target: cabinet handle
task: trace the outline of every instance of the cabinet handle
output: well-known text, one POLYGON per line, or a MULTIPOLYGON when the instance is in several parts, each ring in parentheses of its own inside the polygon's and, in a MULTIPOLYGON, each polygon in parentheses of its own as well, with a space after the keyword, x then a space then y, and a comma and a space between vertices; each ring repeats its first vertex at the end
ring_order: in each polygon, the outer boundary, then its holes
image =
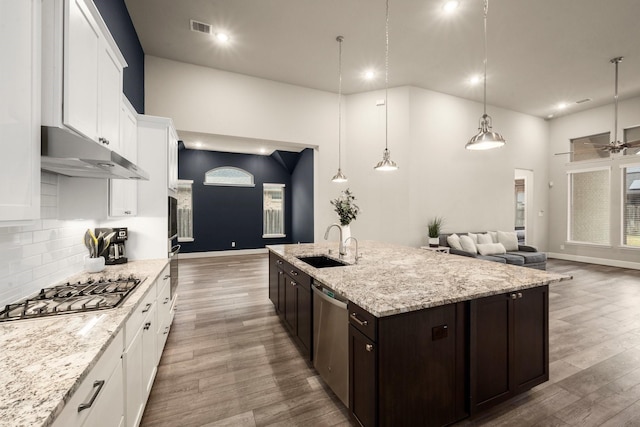
POLYGON ((142 311, 142 313, 144 313, 148 312, 152 305, 152 303, 147 303, 145 307, 142 311))
POLYGON ((366 351, 369 352, 373 351, 373 345, 369 344, 366 344, 365 347, 366 351))
POLYGON ((298 276, 298 272, 294 270, 291 270, 291 274, 294 276, 298 276))
POLYGON ((168 297, 166 297, 163 303, 163 304, 167 304, 169 302, 170 298, 168 297))
POLYGON ((170 329, 169 327, 165 327, 164 335, 165 333, 165 335, 169 333, 169 329, 170 329))
POLYGON ((518 298, 522 298, 523 297, 522 293, 518 292, 517 294, 518 298))
POLYGON ((514 293, 515 294, 511 294, 510 297, 513 301, 514 300, 517 299, 517 295, 514 293))
POLYGON ((283 261, 279 260, 276 261, 278 265, 283 265, 283 261))
POLYGON ((368 321, 366 320, 361 320, 358 318, 356 313, 354 312, 355 313, 351 313, 350 317, 357 323, 362 326, 366 326, 368 325, 368 321))
POLYGON ((294 281, 291 281, 291 285, 295 287, 295 286, 299 285, 294 281))
POLYGON ((131 211, 124 211, 124 214, 127 215, 131 215, 131 211))
POLYGON ((93 404, 105 383, 105 380, 97 380, 93 382, 93 387, 95 390, 93 394, 88 403, 81 403, 78 407, 78 412, 80 412, 86 409, 89 409, 93 404))
POLYGON ((171 277, 169 273, 167 276, 166 274, 163 278, 163 281, 165 281, 171 277))
POLYGON ((147 322, 147 324, 146 322, 143 328, 145 330, 149 330, 151 325, 151 322, 147 322))
POLYGON ((280 276, 281 275, 285 274, 281 271, 278 272, 280 276))

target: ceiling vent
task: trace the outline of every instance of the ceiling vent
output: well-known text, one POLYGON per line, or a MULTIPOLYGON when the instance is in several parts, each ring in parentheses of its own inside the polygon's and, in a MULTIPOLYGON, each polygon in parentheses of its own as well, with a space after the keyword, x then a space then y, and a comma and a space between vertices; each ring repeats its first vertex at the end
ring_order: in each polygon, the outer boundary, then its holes
POLYGON ((208 34, 212 34, 212 28, 210 24, 204 23, 198 21, 192 20, 190 20, 191 31, 203 33, 208 34))

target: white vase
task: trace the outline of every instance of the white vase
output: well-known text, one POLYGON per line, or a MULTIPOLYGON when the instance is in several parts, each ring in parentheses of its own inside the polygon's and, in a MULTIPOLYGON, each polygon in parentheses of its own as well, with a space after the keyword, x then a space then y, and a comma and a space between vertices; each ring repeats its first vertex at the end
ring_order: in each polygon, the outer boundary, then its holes
POLYGON ((340 227, 342 231, 342 242, 345 249, 350 242, 347 242, 347 239, 352 236, 351 235, 350 225, 346 225, 340 225, 340 227))
POLYGON ((97 273, 102 271, 105 267, 105 258, 102 256, 95 258, 90 258, 88 255, 84 257, 84 267, 86 272, 91 273, 97 273))
POLYGON ((434 238, 430 237, 429 236, 428 241, 429 247, 438 247, 439 245, 439 238, 437 237, 434 238))

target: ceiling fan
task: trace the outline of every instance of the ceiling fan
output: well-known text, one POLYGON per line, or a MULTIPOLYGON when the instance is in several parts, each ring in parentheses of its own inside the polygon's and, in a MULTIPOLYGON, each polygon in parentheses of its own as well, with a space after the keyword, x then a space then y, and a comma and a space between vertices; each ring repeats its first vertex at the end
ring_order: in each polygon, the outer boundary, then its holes
MULTIPOLYGON (((614 140, 606 144, 601 144, 590 142, 582 142, 586 145, 591 145, 600 150, 612 153, 619 153, 629 148, 633 148, 638 147, 636 154, 640 154, 640 140, 628 142, 620 142, 617 137, 618 123, 618 64, 622 61, 624 57, 617 57, 610 60, 611 63, 615 64, 615 91, 614 98, 615 102, 614 119, 614 140)), ((570 154, 574 154, 575 150, 570 152, 558 153, 555 155, 570 154)))

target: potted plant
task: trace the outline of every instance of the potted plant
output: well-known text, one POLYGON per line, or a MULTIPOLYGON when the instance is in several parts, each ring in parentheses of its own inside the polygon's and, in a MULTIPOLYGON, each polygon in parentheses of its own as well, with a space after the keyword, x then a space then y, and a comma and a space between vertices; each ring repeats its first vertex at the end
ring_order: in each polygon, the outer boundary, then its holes
POLYGON ((427 227, 428 225, 428 238, 429 236, 428 242, 430 247, 439 247, 439 238, 444 220, 442 217, 435 217, 429 221, 427 227))
POLYGON ((342 233, 343 243, 350 235, 350 229, 349 224, 356 219, 360 211, 359 207, 354 202, 355 198, 349 189, 345 189, 338 198, 330 201, 339 217, 340 225, 342 229, 342 233))

